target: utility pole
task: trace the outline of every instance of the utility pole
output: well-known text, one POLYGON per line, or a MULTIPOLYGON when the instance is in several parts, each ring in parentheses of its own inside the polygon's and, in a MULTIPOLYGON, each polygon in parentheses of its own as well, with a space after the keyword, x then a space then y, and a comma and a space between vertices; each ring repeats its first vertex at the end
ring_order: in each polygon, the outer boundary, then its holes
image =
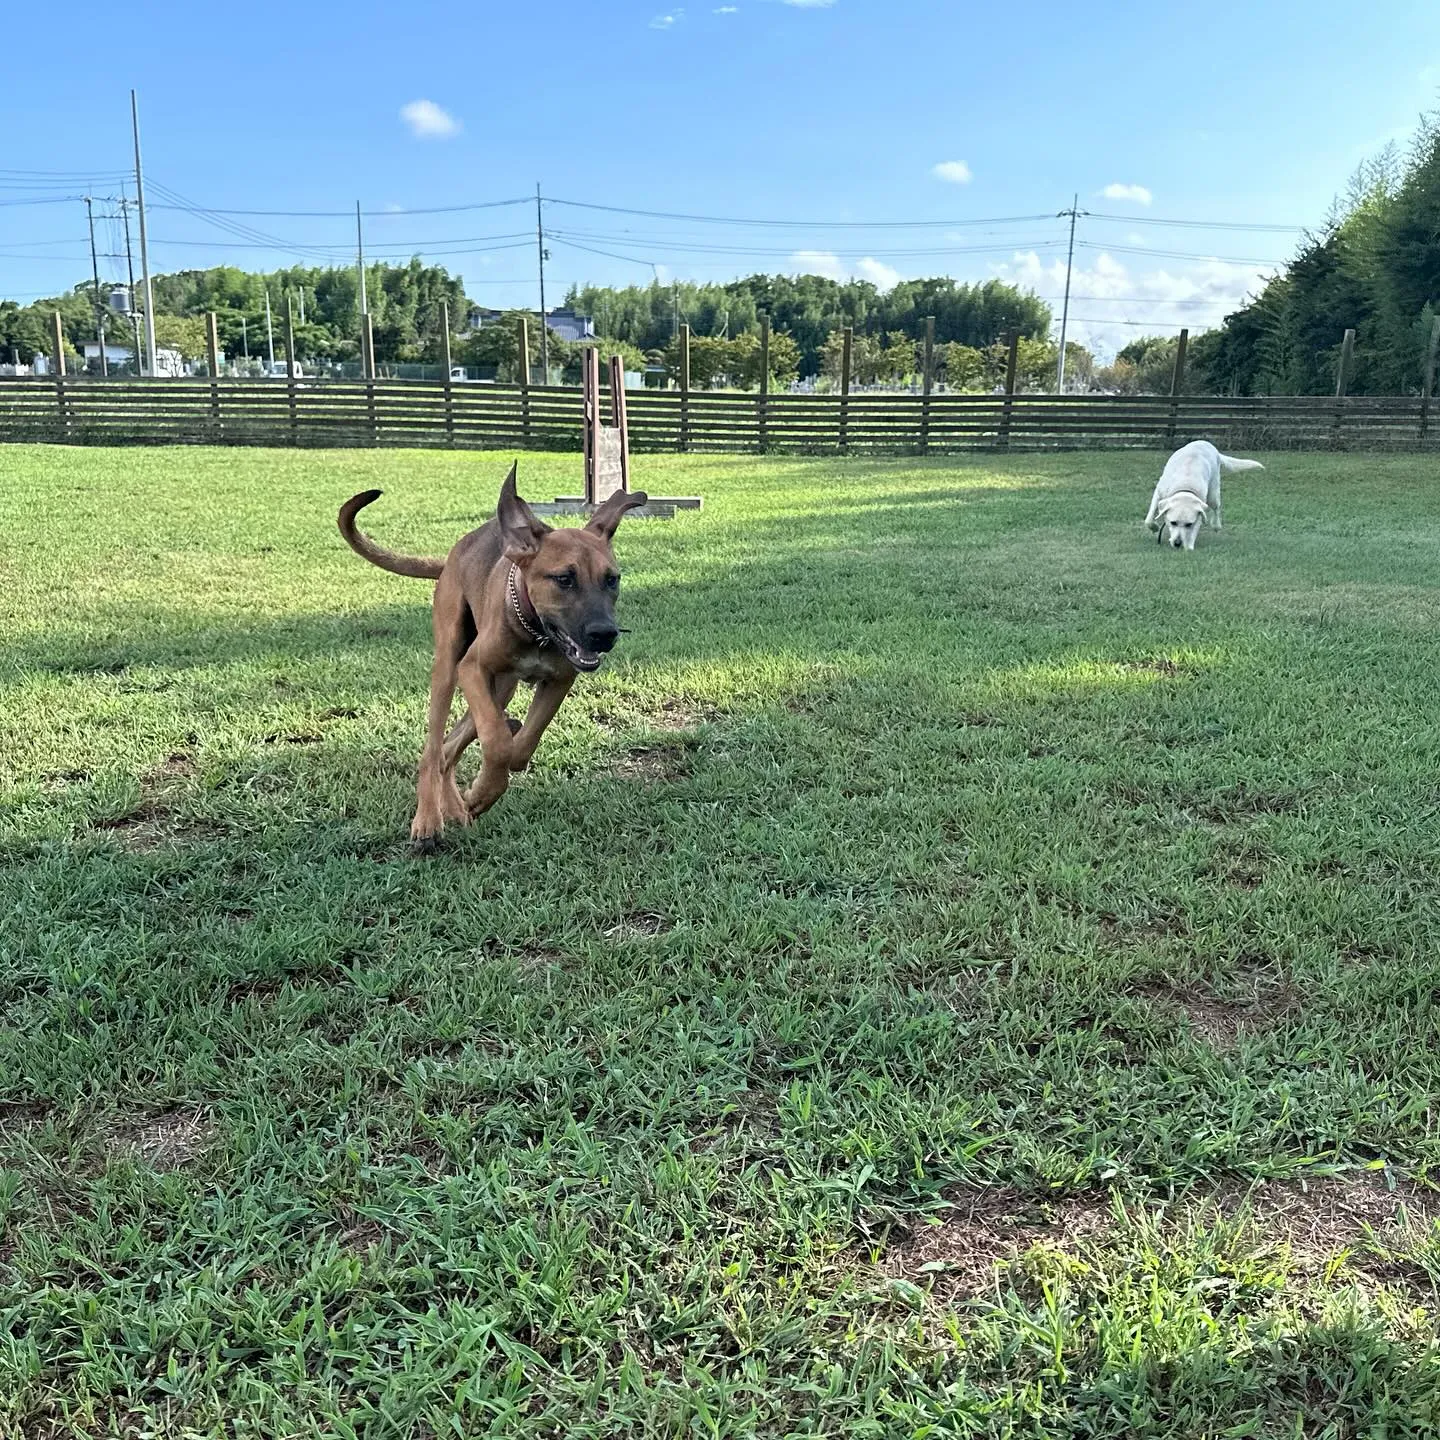
POLYGON ((1072 200, 1072 206, 1068 212, 1060 212, 1060 219, 1068 214, 1070 221, 1066 273, 1060 337, 1056 387, 1057 393, 1063 394, 1066 364, 1066 340, 1068 325, 1068 311, 1071 283, 1076 223, 1079 215, 1077 191, 1072 200))
POLYGON ((99 347, 100 373, 104 378, 108 373, 105 349, 105 334, 104 311, 101 300, 95 239, 92 197, 87 195, 85 199, 92 265, 93 295, 95 310, 97 340, 99 347))
MULTIPOLYGON (((540 331, 542 371, 542 384, 548 384, 548 327, 546 321, 545 280, 545 261, 547 257, 544 241, 541 189, 538 180, 536 186, 537 242, 539 265, 540 331)), ((522 363, 528 364, 528 357, 522 357, 522 363)))
POLYGON ((362 379, 372 379, 372 359, 367 342, 367 332, 366 317, 368 313, 365 268, 363 253, 363 233, 360 201, 356 201, 358 289, 359 299, 359 347, 362 379))
POLYGON ((135 304, 135 287, 133 257, 129 219, 129 198, 122 195, 120 204, 124 227, 126 252, 128 291, 127 308, 132 327, 135 364, 135 373, 138 377, 144 373, 142 350, 138 313, 135 304))
POLYGON ((274 356, 273 333, 273 327, 269 293, 267 285, 265 292, 265 305, 268 359, 268 375, 273 376, 275 363, 274 356))
POLYGON ((148 259, 147 228, 143 184, 136 92, 132 88, 132 126, 134 145, 142 275, 144 294, 145 331, 151 377, 156 374, 156 353, 152 290, 148 259))

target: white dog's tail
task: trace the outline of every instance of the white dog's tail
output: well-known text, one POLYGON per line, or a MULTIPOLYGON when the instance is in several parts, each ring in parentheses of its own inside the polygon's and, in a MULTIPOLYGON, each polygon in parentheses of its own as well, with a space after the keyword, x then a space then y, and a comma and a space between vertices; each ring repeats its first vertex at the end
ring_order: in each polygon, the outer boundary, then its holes
POLYGON ((1217 451, 1217 457, 1221 470, 1227 473, 1255 470, 1263 470, 1264 466, 1259 462, 1248 459, 1232 458, 1217 451))

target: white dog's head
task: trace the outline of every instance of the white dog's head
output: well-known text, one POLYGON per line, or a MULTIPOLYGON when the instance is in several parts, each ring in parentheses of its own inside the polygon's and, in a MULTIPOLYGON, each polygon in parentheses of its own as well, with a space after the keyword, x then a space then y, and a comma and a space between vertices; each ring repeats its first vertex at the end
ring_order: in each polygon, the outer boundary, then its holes
POLYGON ((1182 492, 1169 497, 1159 511, 1157 540, 1161 543, 1169 543, 1172 547, 1193 550, 1198 532, 1208 515, 1208 505, 1197 496, 1182 492))

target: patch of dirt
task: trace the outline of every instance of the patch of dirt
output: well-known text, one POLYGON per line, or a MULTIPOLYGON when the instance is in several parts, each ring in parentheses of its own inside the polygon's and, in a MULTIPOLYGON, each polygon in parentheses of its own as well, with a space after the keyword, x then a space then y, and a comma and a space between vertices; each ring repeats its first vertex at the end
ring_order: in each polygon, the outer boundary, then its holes
POLYGON ((568 958, 560 952, 542 943, 531 941, 512 943, 492 937, 481 944, 477 953, 488 959, 510 961, 519 976, 529 979, 540 979, 554 972, 566 970, 569 963, 568 958))
POLYGON ((263 743, 269 745, 280 744, 298 746, 307 746, 321 743, 323 737, 313 732, 296 732, 285 734, 276 732, 263 737, 263 743))
POLYGON ((380 1225, 372 1220, 351 1218, 339 1239, 340 1247, 356 1257, 364 1258, 383 1243, 385 1236, 385 1231, 380 1225))
POLYGON ((1293 1010, 1295 1002, 1289 987, 1264 980, 1258 975, 1251 975, 1252 996, 1244 1002, 1225 999, 1208 990, 1160 983, 1141 987, 1140 993, 1156 1003, 1177 1009, 1184 1015, 1193 1034, 1213 1049, 1220 1051, 1234 1048, 1241 1036, 1265 1031, 1293 1010))
POLYGON ((107 1137, 106 1150, 111 1160, 126 1157, 139 1161, 160 1173, 168 1173, 185 1168, 214 1140, 217 1129, 204 1111, 187 1111, 176 1109, 161 1114, 142 1124, 117 1130, 107 1137))
POLYGON ((166 759, 148 771, 145 777, 146 781, 153 783, 193 777, 198 771, 198 765, 193 756, 184 752, 176 751, 168 755, 166 759))
POLYGON ((322 722, 342 719, 351 720, 360 718, 360 712, 354 708, 344 707, 332 707, 322 712, 319 718, 322 722))
POLYGON ((688 731, 717 720, 720 712, 713 707, 699 702, 691 702, 675 698, 668 698, 661 703, 658 709, 644 712, 645 721, 652 728, 659 730, 688 731))
POLYGON ((658 912, 633 912, 622 918, 619 923, 602 931, 605 938, 613 940, 629 940, 652 937, 666 933, 674 928, 674 921, 658 912))
POLYGON ((50 1112, 50 1107, 43 1102, 25 1101, 0 1101, 0 1140, 37 1127, 44 1123, 50 1112))
POLYGON ((93 778, 91 772, 80 769, 62 769, 45 773, 41 778, 41 789, 46 793, 56 793, 64 790, 71 786, 87 783, 93 778))
POLYGON ((1268 1238, 1284 1240, 1301 1259, 1321 1260, 1363 1238, 1366 1227, 1378 1233, 1395 1227, 1426 1226, 1440 1215, 1440 1195, 1406 1182, 1388 1183, 1383 1173, 1370 1171, 1301 1184, 1289 1182, 1267 1182, 1248 1194, 1248 1203, 1258 1229, 1268 1238))
POLYGON ((664 783, 677 781, 688 776, 691 768, 689 758, 683 748, 671 745, 657 744, 631 747, 610 766, 611 773, 626 779, 635 779, 650 783, 664 783))
POLYGON ((127 850, 138 853, 149 851, 170 844, 203 843, 223 839, 227 833, 222 826, 203 820, 183 820, 155 800, 145 800, 134 810, 123 816, 102 818, 91 822, 93 829, 113 834, 127 850))
POLYGON ((1113 1222, 1108 1196, 1085 1194, 1045 1201, 1005 1187, 954 1192, 948 1197, 953 1207, 938 1224, 917 1224, 907 1237, 891 1243, 878 1263, 882 1275, 930 1289, 931 1298, 947 1304, 973 1299, 994 1288, 999 1269, 1039 1242, 1065 1248, 1080 1240, 1102 1234, 1113 1222))

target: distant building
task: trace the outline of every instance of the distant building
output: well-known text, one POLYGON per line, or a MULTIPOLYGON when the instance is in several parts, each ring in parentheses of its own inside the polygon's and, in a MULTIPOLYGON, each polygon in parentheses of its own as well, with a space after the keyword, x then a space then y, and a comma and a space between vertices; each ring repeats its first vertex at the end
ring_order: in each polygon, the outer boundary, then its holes
MULTIPOLYGON (((133 368, 134 356, 133 346, 108 343, 103 347, 107 369, 133 368)), ((100 348, 97 341, 86 341, 82 346, 82 354, 88 370, 93 369, 98 372, 100 348)))
MULTIPOLYGON (((155 354, 155 375, 161 378, 181 378, 189 372, 180 351, 157 346, 155 354)), ((133 368, 133 352, 131 348, 106 344, 107 366, 133 368)), ((34 375, 51 375, 52 357, 37 352, 33 361, 34 375)), ((82 351, 87 367, 93 362, 98 372, 99 347, 97 342, 84 342, 82 351)))
POLYGON ((551 310, 547 316, 547 327, 562 339, 572 342, 595 337, 595 332, 592 318, 578 313, 569 308, 551 310))
MULTIPOLYGON (((568 308, 558 308, 548 312, 546 318, 547 328, 561 338, 571 342, 595 337, 593 319, 568 308)), ((499 322, 504 318, 505 312, 471 304, 465 313, 459 334, 470 335, 499 322)))

